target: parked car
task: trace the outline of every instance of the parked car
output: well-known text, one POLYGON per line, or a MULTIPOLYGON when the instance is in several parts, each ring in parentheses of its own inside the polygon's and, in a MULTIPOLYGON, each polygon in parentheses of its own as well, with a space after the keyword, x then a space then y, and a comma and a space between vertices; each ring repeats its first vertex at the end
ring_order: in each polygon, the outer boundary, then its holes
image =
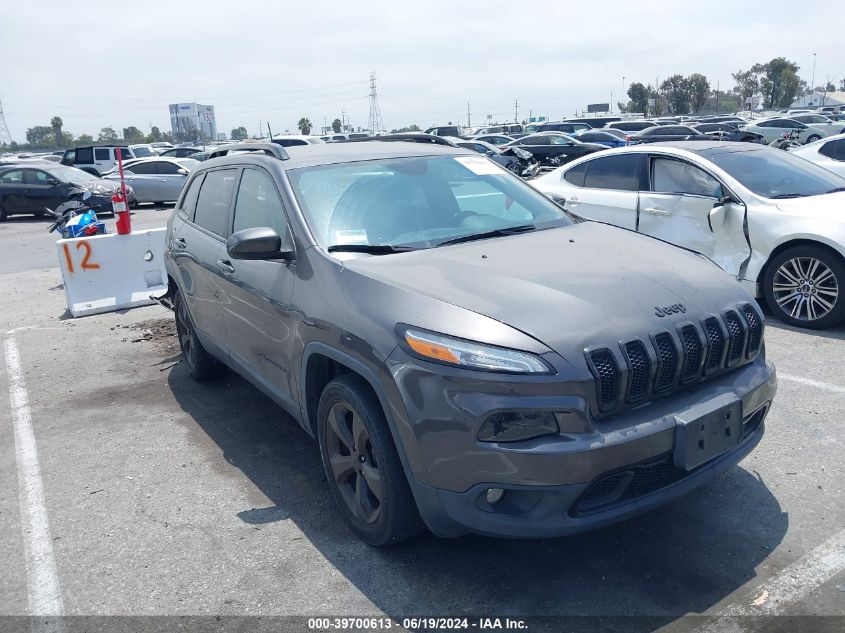
POLYGON ((512 134, 520 134, 524 133, 524 126, 520 124, 500 124, 492 126, 482 127, 474 131, 474 136, 489 135, 500 135, 509 136, 512 134))
POLYGON ((593 143, 584 143, 571 136, 557 132, 540 132, 516 140, 509 144, 501 147, 520 147, 532 153, 541 166, 550 166, 555 167, 594 152, 606 149, 604 145, 593 143))
POLYGON ((573 134, 579 131, 592 129, 592 126, 582 122, 545 122, 537 125, 537 133, 542 132, 561 132, 569 134, 573 134))
POLYGON ((587 125, 592 128, 603 128, 608 124, 622 121, 621 116, 585 116, 576 118, 564 119, 563 122, 578 123, 587 125))
POLYGON ((632 134, 628 138, 631 143, 651 143, 663 141, 674 141, 685 140, 700 141, 713 140, 715 136, 701 132, 689 126, 670 124, 672 125, 657 125, 632 134))
POLYGON ((514 141, 515 137, 497 134, 484 134, 471 137, 474 140, 480 141, 496 145, 505 145, 514 141))
MULTIPOLYGON (((131 185, 138 203, 163 203, 177 200, 190 171, 201 163, 191 158, 173 159, 161 157, 134 160, 124 167, 124 177, 127 184, 131 185)), ((107 180, 119 182, 120 176, 119 171, 115 170, 103 176, 107 180)))
POLYGON ((127 160, 135 157, 131 149, 125 146, 107 145, 100 146, 84 146, 66 150, 60 164, 71 167, 75 167, 96 176, 110 170, 117 165, 117 153, 120 152, 122 160, 127 160))
POLYGON ((589 129, 580 131, 574 135, 577 140, 584 142, 601 144, 610 147, 618 147, 627 145, 628 143, 623 133, 622 137, 616 135, 603 129, 589 129))
POLYGON ((757 120, 740 128, 743 130, 763 135, 766 143, 771 143, 781 138, 789 132, 794 131, 798 134, 798 140, 802 143, 806 143, 813 142, 827 136, 826 132, 817 128, 808 126, 798 121, 787 118, 769 118, 771 119, 757 120))
POLYGON ((539 190, 566 200, 566 207, 586 218, 603 221, 647 234, 702 253, 739 281, 756 296, 765 298, 773 313, 788 324, 816 329, 832 327, 845 320, 845 216, 840 212, 845 204, 845 179, 794 155, 762 145, 716 142, 678 142, 635 146, 609 150, 591 160, 578 161, 531 181, 539 190))
POLYGON ((325 143, 319 136, 301 135, 276 135, 270 140, 274 143, 284 147, 302 146, 325 143))
POLYGON ((324 135, 320 136, 320 139, 325 142, 340 141, 345 140, 351 138, 365 138, 372 135, 369 133, 362 132, 360 133, 331 133, 324 135))
POLYGON ((178 147, 172 149, 166 150, 160 153, 159 156, 165 158, 184 158, 191 157, 196 154, 205 150, 195 147, 178 147))
POLYGON ((448 125, 431 127, 425 130, 426 134, 437 136, 459 137, 461 138, 465 136, 466 130, 460 126, 453 125, 448 125))
MULTIPOLYGON (((45 215, 44 208, 55 209, 61 204, 70 200, 73 195, 83 190, 92 193, 85 203, 98 213, 112 213, 111 197, 117 188, 115 182, 101 179, 82 170, 53 163, 38 163, 26 163, 10 166, 0 166, 0 221, 4 221, 10 215, 22 214, 45 215)), ((129 203, 133 205, 137 202, 133 189, 127 186, 127 195, 129 203)))
POLYGON ((798 156, 839 175, 845 178, 845 134, 834 135, 812 143, 804 145, 796 149, 791 150, 791 154, 798 156))
POLYGON ((826 136, 845 133, 845 124, 841 121, 837 121, 825 116, 818 114, 801 114, 790 117, 791 119, 824 132, 826 136))
POLYGON ((326 144, 288 153, 269 144, 209 161, 194 171, 168 224, 164 247, 169 291, 162 301, 173 305, 186 371, 197 380, 212 380, 231 367, 281 405, 317 442, 330 492, 354 533, 371 545, 394 545, 427 527, 437 535, 453 537, 469 532, 510 537, 551 537, 604 526, 678 498, 733 467, 759 443, 776 389, 775 369, 765 358, 763 317, 752 298, 703 257, 650 238, 599 223, 577 221, 533 188, 467 149, 431 144, 362 142, 326 144))
POLYGON ((538 173, 540 165, 530 152, 518 147, 511 146, 502 148, 476 139, 466 140, 455 138, 451 139, 459 147, 469 149, 486 156, 490 159, 516 175, 528 178, 534 177, 538 173))
POLYGON ((722 123, 698 123, 691 126, 698 131, 710 135, 717 140, 728 141, 749 142, 762 143, 766 141, 763 135, 748 131, 739 129, 737 122, 724 122, 722 123))
POLYGON ((632 133, 638 132, 655 126, 654 121, 644 120, 628 120, 624 121, 613 122, 606 125, 604 129, 615 129, 632 133))
POLYGON ((158 151, 165 151, 174 147, 173 143, 162 141, 150 143, 150 145, 158 151))
POLYGON ((133 155, 137 158, 145 158, 158 156, 158 152, 156 148, 151 144, 134 144, 129 146, 130 150, 132 150, 133 155))

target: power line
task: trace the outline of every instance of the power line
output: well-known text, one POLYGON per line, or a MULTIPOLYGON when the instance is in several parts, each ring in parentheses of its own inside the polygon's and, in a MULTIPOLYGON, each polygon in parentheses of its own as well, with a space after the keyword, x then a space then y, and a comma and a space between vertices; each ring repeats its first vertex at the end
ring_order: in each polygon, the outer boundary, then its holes
POLYGON ((377 91, 376 76, 375 72, 371 72, 369 77, 370 85, 370 92, 369 97, 370 101, 369 110, 369 130, 374 133, 386 131, 378 103, 377 96, 377 91))

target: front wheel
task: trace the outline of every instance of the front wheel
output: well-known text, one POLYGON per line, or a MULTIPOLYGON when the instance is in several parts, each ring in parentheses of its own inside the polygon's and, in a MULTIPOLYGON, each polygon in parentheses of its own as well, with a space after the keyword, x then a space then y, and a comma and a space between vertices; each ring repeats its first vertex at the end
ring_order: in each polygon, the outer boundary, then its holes
POLYGON ((201 382, 213 380, 221 377, 226 372, 226 367, 207 353, 196 334, 194 325, 186 304, 180 290, 177 290, 173 300, 177 334, 180 347, 190 375, 193 379, 201 382))
POLYGON ((766 270, 763 281, 764 296, 769 307, 778 318, 791 325, 813 329, 826 329, 837 325, 845 319, 845 299, 842 295, 842 285, 845 281, 845 264, 839 256, 825 247, 813 245, 803 245, 791 248, 781 253, 771 261, 766 270))
POLYGON ((807 144, 817 141, 821 139, 821 136, 817 135, 818 134, 813 134, 808 137, 806 141, 807 144))
POLYGON ((379 401, 366 381, 358 375, 349 373, 332 380, 325 388, 321 396, 318 409, 318 439, 325 473, 332 495, 355 533, 368 544, 376 546, 393 545, 416 535, 423 527, 379 401))

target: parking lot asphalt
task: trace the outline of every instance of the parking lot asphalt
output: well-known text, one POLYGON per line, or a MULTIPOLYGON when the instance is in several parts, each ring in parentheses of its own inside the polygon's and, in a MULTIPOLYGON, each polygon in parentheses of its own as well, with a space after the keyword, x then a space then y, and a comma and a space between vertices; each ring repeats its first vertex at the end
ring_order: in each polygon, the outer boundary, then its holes
MULTIPOLYGON (((779 367, 779 391, 761 444, 740 466, 687 497, 643 516, 594 532, 562 539, 523 542, 470 536, 446 541, 427 534, 393 549, 377 550, 360 543, 342 521, 323 479, 316 444, 270 400, 232 372, 212 386, 193 383, 181 361, 170 312, 157 306, 72 320, 67 313, 53 242, 44 221, 14 217, 0 226, 0 323, 7 359, 0 369, 0 616, 29 614, 28 588, 39 563, 25 548, 20 447, 16 443, 9 390, 17 383, 7 360, 10 343, 17 349, 35 441, 62 613, 76 615, 316 615, 618 616, 589 630, 705 630, 706 623, 681 616, 701 614, 845 616, 845 485, 845 328, 824 332, 798 331, 770 319, 766 337, 767 354, 779 367)), ((132 220, 137 228, 163 226, 170 211, 141 208, 132 220)), ((790 630, 832 630, 830 621, 811 620, 790 630)))

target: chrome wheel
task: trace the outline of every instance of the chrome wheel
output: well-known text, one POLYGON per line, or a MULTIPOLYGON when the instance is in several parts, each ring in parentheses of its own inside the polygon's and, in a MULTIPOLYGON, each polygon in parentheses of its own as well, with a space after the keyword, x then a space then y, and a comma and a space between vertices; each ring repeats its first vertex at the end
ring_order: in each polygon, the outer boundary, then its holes
POLYGON ((343 501, 353 516, 367 524, 375 523, 381 512, 384 489, 379 466, 375 458, 370 436, 360 416, 345 403, 335 403, 329 411, 325 434, 329 466, 343 501))
POLYGON ((823 318, 832 312, 838 299, 838 280, 829 266, 815 257, 795 257, 785 261, 775 272, 772 283, 772 293, 779 308, 790 317, 803 321, 815 321, 823 318))

